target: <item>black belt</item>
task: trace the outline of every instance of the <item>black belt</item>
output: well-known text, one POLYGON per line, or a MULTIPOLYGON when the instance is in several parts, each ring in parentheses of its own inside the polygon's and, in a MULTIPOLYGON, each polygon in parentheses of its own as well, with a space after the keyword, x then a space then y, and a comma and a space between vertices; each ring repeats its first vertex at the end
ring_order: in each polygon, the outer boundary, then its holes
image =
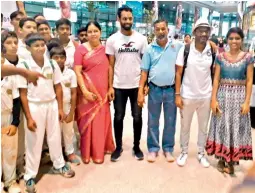
POLYGON ((164 89, 172 88, 175 89, 175 84, 171 85, 162 86, 158 86, 152 82, 150 82, 153 86, 164 89))

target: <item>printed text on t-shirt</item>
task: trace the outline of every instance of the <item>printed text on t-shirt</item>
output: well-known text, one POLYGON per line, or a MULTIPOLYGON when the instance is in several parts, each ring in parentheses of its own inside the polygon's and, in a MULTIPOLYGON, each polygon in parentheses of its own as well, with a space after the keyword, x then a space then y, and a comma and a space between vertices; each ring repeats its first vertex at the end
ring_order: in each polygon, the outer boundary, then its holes
POLYGON ((118 53, 129 52, 134 52, 138 53, 140 51, 138 49, 134 48, 132 48, 132 44, 136 42, 129 41, 131 42, 129 42, 121 45, 123 46, 120 48, 119 47, 118 53))

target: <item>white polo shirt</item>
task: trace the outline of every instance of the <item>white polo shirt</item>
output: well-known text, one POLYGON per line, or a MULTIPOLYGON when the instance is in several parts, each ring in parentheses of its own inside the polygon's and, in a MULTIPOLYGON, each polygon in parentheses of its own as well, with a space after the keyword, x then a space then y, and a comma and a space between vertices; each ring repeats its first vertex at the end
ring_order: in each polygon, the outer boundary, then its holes
POLYGON ((77 80, 75 72, 71 69, 67 67, 66 66, 62 74, 62 79, 61 83, 63 92, 63 102, 66 103, 70 103, 71 101, 71 88, 76 88, 77 86, 77 80))
MULTIPOLYGON (((33 102, 46 102, 54 100, 56 96, 54 89, 54 85, 61 83, 62 78, 62 74, 59 67, 56 63, 56 62, 52 60, 52 63, 54 67, 54 71, 51 65, 50 60, 46 57, 44 57, 44 65, 42 68, 38 66, 35 62, 32 57, 30 59, 26 60, 25 61, 27 65, 31 71, 36 71, 42 74, 47 78, 45 79, 40 77, 37 82, 37 86, 35 86, 31 83, 28 83, 26 79, 22 76, 18 76, 18 88, 27 88, 27 95, 28 101, 33 102)), ((27 69, 24 64, 24 60, 20 60, 17 66, 18 67, 27 69)))
POLYGON ((66 52, 66 60, 65 65, 70 68, 74 67, 73 66, 74 61, 74 57, 75 49, 76 49, 74 44, 72 40, 70 38, 70 40, 66 47, 64 47, 64 48, 66 52))
MULTIPOLYGON (((211 97, 212 87, 211 70, 212 58, 211 47, 209 41, 207 44, 205 48, 202 53, 195 49, 195 42, 192 42, 190 46, 190 50, 187 62, 187 66, 185 70, 182 84, 181 89, 181 95, 183 98, 192 99, 202 99, 209 98, 211 97)), ((185 65, 184 64, 184 50, 185 46, 183 46, 179 51, 176 62, 176 65, 181 66, 185 65)))
MULTIPOLYGON (((1 81, 1 113, 8 112, 12 112, 13 106, 13 99, 15 99, 19 97, 19 92, 17 86, 17 76, 5 76, 1 81)), ((4 65, 10 65, 14 66, 5 59, 5 61, 4 65)))
POLYGON ((21 59, 25 60, 31 57, 31 52, 27 50, 26 45, 20 38, 18 41, 18 49, 17 54, 19 57, 19 59, 21 59))

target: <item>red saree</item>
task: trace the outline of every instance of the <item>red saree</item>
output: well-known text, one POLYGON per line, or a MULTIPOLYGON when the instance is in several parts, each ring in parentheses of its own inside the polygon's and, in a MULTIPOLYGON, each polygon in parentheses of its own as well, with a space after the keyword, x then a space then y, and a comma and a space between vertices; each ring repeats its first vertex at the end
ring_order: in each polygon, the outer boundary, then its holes
POLYGON ((84 163, 89 163, 91 156, 94 163, 102 163, 104 160, 104 154, 108 152, 112 152, 115 148, 112 136, 112 130, 110 110, 110 105, 108 101, 107 93, 108 89, 108 74, 109 62, 107 57, 105 53, 105 48, 101 46, 94 50, 90 52, 82 45, 77 48, 75 53, 74 60, 74 65, 82 65, 82 75, 87 89, 97 95, 98 100, 93 102, 87 101, 83 95, 80 89, 78 88, 77 104, 76 111, 76 118, 78 126, 79 131, 81 136, 80 141, 81 155, 84 163))

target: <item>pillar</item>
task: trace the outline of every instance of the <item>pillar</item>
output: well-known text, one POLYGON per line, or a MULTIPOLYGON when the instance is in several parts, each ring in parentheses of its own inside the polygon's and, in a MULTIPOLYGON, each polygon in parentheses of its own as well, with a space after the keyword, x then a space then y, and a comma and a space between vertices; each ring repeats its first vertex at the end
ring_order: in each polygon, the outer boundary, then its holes
POLYGON ((222 13, 220 13, 219 24, 219 32, 218 36, 220 36, 221 38, 222 34, 222 27, 224 18, 224 14, 222 13))

